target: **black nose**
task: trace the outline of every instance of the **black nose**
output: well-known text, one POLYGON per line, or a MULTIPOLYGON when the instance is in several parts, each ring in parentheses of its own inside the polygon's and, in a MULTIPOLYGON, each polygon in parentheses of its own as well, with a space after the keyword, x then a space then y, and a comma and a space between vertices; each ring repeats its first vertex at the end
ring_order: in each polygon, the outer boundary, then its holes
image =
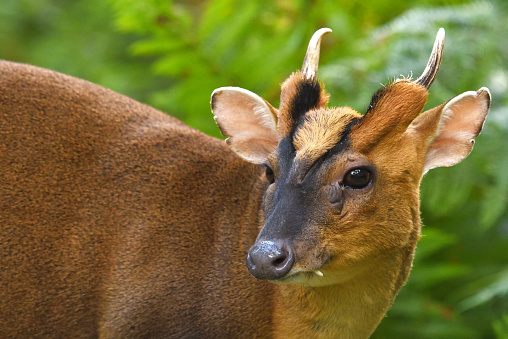
POLYGON ((294 263, 295 257, 293 248, 287 242, 281 241, 261 241, 253 245, 249 251, 247 258, 247 266, 250 272, 258 279, 275 280, 283 277, 290 271, 294 263))

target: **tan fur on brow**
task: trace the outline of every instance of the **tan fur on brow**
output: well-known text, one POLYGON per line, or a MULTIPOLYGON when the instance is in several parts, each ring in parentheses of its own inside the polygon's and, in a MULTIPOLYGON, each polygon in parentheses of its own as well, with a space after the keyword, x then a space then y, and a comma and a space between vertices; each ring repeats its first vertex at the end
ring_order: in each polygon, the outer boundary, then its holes
POLYGON ((340 139, 346 126, 355 118, 362 116, 347 106, 342 108, 332 109, 328 110, 322 109, 315 110, 308 112, 305 116, 303 124, 295 133, 293 141, 297 154, 301 157, 314 161, 335 145, 340 139))
MULTIPOLYGON (((299 92, 299 84, 307 81, 304 76, 299 70, 290 76, 282 85, 281 92, 281 100, 278 121, 279 138, 281 139, 288 135, 296 126, 296 123, 291 114, 294 108, 294 98, 299 92)), ((329 94, 324 90, 324 85, 320 82, 321 91, 319 101, 315 108, 324 108, 327 104, 329 100, 329 94)))

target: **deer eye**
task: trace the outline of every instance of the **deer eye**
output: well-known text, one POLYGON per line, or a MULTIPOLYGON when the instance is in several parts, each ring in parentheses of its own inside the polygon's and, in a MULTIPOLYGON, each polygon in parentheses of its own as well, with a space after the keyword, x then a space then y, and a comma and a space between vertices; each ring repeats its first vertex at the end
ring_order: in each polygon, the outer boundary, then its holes
POLYGON ((357 168, 351 170, 344 176, 343 181, 343 186, 354 189, 361 189, 366 187, 370 184, 372 175, 368 169, 364 168, 357 168))
POLYGON ((273 170, 268 166, 266 166, 266 171, 265 173, 267 181, 271 184, 275 182, 275 178, 273 170))

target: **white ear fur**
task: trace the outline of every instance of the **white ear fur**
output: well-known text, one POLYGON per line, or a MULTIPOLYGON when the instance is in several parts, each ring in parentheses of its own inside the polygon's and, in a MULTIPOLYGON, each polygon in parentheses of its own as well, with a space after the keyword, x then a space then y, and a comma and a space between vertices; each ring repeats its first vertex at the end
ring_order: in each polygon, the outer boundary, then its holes
POLYGON ((228 136, 227 142, 230 147, 237 155, 250 162, 257 164, 266 163, 268 155, 275 150, 278 144, 278 139, 276 126, 277 122, 277 110, 266 101, 254 93, 244 89, 236 87, 223 87, 215 90, 212 94, 211 101, 212 111, 215 116, 215 120, 219 127, 223 135, 228 136))
POLYGON ((435 137, 431 141, 425 158, 424 173, 433 168, 444 166, 452 166, 462 161, 473 150, 474 138, 480 134, 487 114, 490 107, 491 98, 489 90, 485 87, 475 91, 466 92, 450 100, 443 108, 435 137))

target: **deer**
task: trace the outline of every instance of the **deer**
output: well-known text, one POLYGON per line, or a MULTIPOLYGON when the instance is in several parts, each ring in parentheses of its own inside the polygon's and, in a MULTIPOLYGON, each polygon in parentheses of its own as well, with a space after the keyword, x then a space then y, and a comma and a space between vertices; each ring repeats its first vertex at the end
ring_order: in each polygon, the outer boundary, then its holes
POLYGON ((155 109, 87 81, 37 67, 5 61, 0 61, 0 337, 158 338, 367 338, 374 332, 408 278, 421 229, 419 188, 423 175, 432 168, 451 166, 465 160, 482 128, 492 100, 488 88, 465 92, 434 108, 423 111, 443 56, 444 28, 438 31, 428 64, 419 79, 399 78, 375 92, 364 115, 348 107, 327 107, 329 95, 317 77, 321 38, 332 30, 323 27, 311 37, 301 70, 292 73, 282 85, 279 109, 253 92, 237 87, 216 88, 211 97, 211 110, 226 141, 210 137, 155 109))

